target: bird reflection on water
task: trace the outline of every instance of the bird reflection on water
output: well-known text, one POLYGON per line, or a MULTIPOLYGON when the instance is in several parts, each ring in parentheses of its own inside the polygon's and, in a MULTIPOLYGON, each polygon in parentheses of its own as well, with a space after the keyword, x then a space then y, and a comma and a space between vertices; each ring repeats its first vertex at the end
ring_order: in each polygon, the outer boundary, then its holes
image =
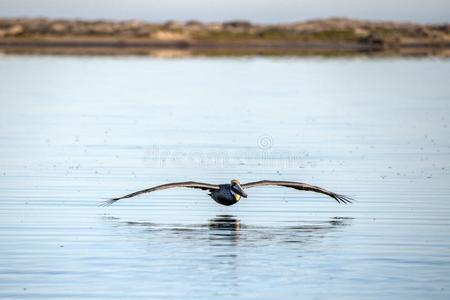
MULTIPOLYGON (((202 281, 209 280, 210 288, 214 290, 214 296, 239 297, 239 291, 251 277, 253 270, 259 270, 260 274, 255 277, 264 276, 283 276, 285 266, 293 272, 300 272, 310 260, 330 250, 325 240, 351 224, 351 218, 333 218, 326 220, 288 221, 265 223, 269 225, 254 225, 246 224, 237 217, 232 215, 218 215, 202 224, 162 224, 147 222, 129 222, 116 218, 109 218, 105 220, 113 226, 114 231, 135 243, 140 241, 139 254, 142 250, 146 253, 139 260, 139 265, 144 265, 153 273, 158 271, 162 279, 168 274, 173 275, 176 269, 180 277, 190 276, 202 281), (261 265, 261 260, 268 262, 266 267, 261 265)), ((174 280, 171 276, 168 280, 174 280)))
POLYGON ((327 220, 297 221, 282 222, 293 225, 265 226, 243 224, 240 219, 232 215, 218 215, 204 224, 162 224, 147 222, 121 221, 121 219, 111 217, 107 218, 116 227, 132 229, 142 228, 144 232, 153 233, 145 238, 158 238, 179 244, 182 247, 183 240, 196 241, 209 241, 208 246, 230 246, 234 245, 251 246, 263 246, 274 243, 297 243, 299 244, 312 243, 343 227, 350 225, 352 218, 334 217, 327 220))
MULTIPOLYGON (((227 241, 231 243, 238 244, 239 240, 241 228, 241 221, 232 215, 218 215, 214 218, 208 221, 208 227, 210 235, 210 241, 217 241, 216 245, 220 246, 220 241, 227 241)), ((214 245, 214 243, 211 244, 214 245)))

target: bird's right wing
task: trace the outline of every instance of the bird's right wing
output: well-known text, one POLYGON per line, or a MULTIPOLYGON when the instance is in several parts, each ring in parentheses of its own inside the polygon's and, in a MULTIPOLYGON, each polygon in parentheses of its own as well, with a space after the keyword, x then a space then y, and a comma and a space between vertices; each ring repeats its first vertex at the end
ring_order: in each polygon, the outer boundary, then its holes
POLYGON ((187 182, 181 182, 165 184, 153 187, 135 192, 119 197, 110 199, 103 203, 101 204, 104 206, 108 206, 114 203, 119 200, 127 198, 129 198, 142 194, 156 191, 161 190, 179 187, 195 188, 198 189, 214 191, 212 190, 218 190, 221 188, 217 185, 198 182, 189 181, 187 182))
POLYGON ((267 185, 276 186, 281 186, 295 189, 300 190, 311 191, 327 195, 335 199, 338 203, 342 203, 346 204, 352 202, 352 199, 346 196, 334 193, 330 191, 323 188, 305 183, 298 182, 284 181, 279 181, 261 180, 263 181, 252 182, 240 185, 245 189, 260 186, 269 186, 267 185))

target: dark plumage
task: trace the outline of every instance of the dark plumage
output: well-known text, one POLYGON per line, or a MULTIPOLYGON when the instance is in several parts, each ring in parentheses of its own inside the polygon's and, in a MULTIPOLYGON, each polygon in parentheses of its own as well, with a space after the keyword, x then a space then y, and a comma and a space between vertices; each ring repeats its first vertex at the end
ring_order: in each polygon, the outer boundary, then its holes
POLYGON ((337 194, 317 186, 299 182, 281 181, 273 181, 265 180, 243 184, 241 185, 238 180, 231 180, 230 184, 225 184, 217 185, 191 181, 165 184, 135 192, 124 196, 111 199, 103 203, 103 205, 110 205, 119 200, 133 197, 145 193, 172 188, 178 187, 197 188, 195 189, 209 190, 210 197, 215 201, 220 204, 228 206, 232 205, 238 202, 241 197, 247 198, 247 195, 244 191, 244 189, 260 186, 265 186, 270 185, 287 187, 299 190, 311 191, 324 194, 333 198, 339 203, 345 203, 343 204, 351 203, 352 199, 343 195, 337 194))

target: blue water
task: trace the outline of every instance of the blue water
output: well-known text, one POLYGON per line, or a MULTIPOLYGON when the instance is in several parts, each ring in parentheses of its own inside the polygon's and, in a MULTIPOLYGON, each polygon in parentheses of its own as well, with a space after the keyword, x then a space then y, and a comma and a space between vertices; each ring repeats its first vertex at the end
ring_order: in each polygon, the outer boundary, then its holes
POLYGON ((200 58, 162 59, 142 57, 0 56, 0 299, 65 299, 279 299, 450 299, 450 290, 450 61, 443 59, 200 58), (301 181, 321 186, 357 199, 353 205, 342 205, 322 195, 276 187, 261 187, 248 190, 249 197, 230 207, 219 206, 202 191, 187 189, 168 190, 122 201, 108 208, 96 206, 103 200, 161 183, 191 180, 225 184, 233 177, 245 182, 265 179, 301 181))

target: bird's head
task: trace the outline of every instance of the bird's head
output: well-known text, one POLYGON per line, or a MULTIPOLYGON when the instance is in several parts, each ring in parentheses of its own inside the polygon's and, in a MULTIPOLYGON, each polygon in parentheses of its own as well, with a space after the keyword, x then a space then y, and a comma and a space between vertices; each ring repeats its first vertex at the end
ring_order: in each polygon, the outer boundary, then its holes
POLYGON ((239 181, 235 179, 232 179, 230 183, 230 187, 231 191, 235 197, 235 198, 237 202, 240 198, 240 196, 247 198, 247 195, 242 188, 239 181))

